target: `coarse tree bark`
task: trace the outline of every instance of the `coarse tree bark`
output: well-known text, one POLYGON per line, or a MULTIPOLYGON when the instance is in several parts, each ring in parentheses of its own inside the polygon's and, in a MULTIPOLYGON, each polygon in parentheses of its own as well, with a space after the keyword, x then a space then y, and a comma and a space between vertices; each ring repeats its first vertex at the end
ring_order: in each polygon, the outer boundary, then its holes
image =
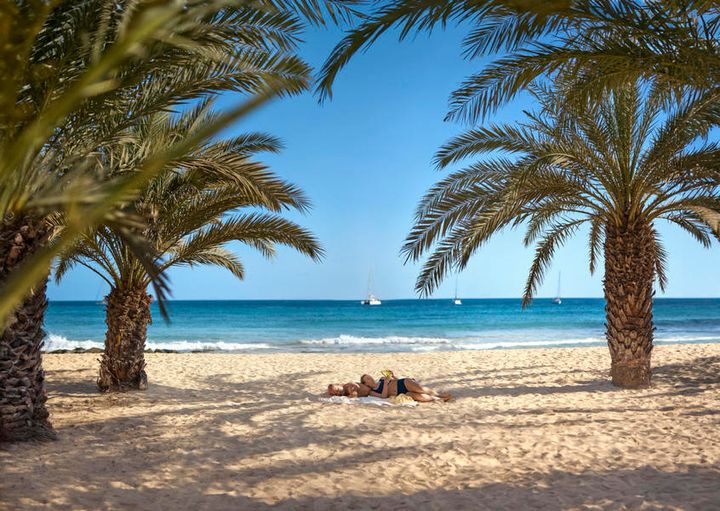
MULTIPOLYGON (((0 441, 20 441, 55 438, 46 405, 45 375, 42 366, 41 350, 45 333, 43 329, 44 316, 47 306, 46 290, 47 278, 35 287, 6 320, 0 338, 0 441)), ((50 228, 43 219, 9 215, 0 221, 0 283, 4 282, 18 268, 20 264, 48 242, 50 228)))
POLYGON ((649 385, 651 378, 651 356, 654 332, 652 307, 653 303, 655 270, 654 260, 656 251, 653 228, 649 223, 640 220, 620 226, 607 223, 604 248, 605 260, 604 292, 606 303, 606 335, 611 355, 611 375, 613 385, 625 388, 641 388, 649 385))
POLYGON ((113 288, 106 298, 106 319, 107 329, 104 352, 102 356, 99 375, 97 382, 100 391, 146 390, 147 386, 147 376, 145 372, 144 352, 147 333, 147 325, 151 323, 150 298, 145 287, 139 288, 113 288))

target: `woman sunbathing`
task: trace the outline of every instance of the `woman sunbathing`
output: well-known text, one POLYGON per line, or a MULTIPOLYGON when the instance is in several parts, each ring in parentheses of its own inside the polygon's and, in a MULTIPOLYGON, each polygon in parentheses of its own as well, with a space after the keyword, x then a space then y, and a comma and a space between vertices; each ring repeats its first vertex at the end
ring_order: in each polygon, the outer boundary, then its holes
POLYGON ((353 398, 362 397, 366 397, 370 395, 370 388, 361 383, 349 382, 343 385, 337 384, 329 384, 327 392, 329 396, 345 396, 353 398))
POLYGON ((400 394, 406 394, 411 397, 417 402, 424 402, 447 401, 453 398, 449 393, 439 393, 434 390, 419 384, 414 378, 405 378, 397 379, 392 372, 389 380, 384 377, 377 382, 368 374, 361 375, 361 384, 370 388, 369 395, 382 398, 394 397, 400 394))

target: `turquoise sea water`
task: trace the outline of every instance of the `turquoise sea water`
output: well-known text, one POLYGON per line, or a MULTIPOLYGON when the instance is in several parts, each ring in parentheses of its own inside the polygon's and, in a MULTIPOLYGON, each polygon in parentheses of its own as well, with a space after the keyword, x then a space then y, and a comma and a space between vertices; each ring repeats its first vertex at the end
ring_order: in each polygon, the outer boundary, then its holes
MULTIPOLYGON (((466 299, 458 307, 448 299, 428 300, 385 300, 381 306, 361 306, 358 301, 174 301, 169 303, 171 323, 166 325, 153 305, 154 322, 149 328, 148 347, 182 350, 219 350, 260 352, 283 351, 419 351, 600 345, 604 345, 604 301, 600 299, 564 299, 562 305, 555 305, 548 299, 538 299, 524 312, 518 299, 466 299)), ((658 343, 687 343, 720 342, 720 299, 656 299, 655 304, 656 339, 658 343)), ((48 308, 46 350, 80 347, 101 347, 105 332, 103 304, 94 302, 52 302, 48 308)))

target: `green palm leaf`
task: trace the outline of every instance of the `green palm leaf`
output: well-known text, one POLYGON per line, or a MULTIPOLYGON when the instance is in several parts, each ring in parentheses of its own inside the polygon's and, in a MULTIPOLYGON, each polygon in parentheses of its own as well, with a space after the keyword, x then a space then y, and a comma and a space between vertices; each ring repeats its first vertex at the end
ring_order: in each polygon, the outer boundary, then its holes
MULTIPOLYGON (((415 288, 423 294, 430 294, 452 269, 464 268, 475 251, 503 228, 526 227, 525 243, 537 247, 524 292, 523 304, 528 305, 541 282, 556 250, 584 223, 590 223, 589 242, 590 271, 594 273, 609 227, 650 224, 661 218, 681 227, 705 247, 718 237, 720 222, 720 181, 717 173, 716 144, 705 138, 714 114, 708 94, 690 95, 676 106, 668 105, 639 85, 611 91, 601 102, 567 103, 565 91, 535 90, 540 109, 528 115, 521 127, 498 125, 474 128, 440 148, 435 159, 441 167, 478 155, 486 158, 451 174, 434 186, 419 203, 415 223, 402 248, 408 262, 427 256, 415 288)), ((663 290, 666 284, 665 266, 666 253, 653 227, 655 277, 663 290)))

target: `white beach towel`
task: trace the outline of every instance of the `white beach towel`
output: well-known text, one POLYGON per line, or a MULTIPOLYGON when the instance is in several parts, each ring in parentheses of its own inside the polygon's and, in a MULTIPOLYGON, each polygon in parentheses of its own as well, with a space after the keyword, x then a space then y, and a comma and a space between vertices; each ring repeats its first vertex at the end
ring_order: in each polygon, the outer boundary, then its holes
POLYGON ((341 404, 357 404, 364 405, 387 406, 415 407, 419 404, 415 401, 409 402, 395 403, 388 399, 384 399, 370 396, 368 397, 350 398, 346 396, 331 396, 333 397, 320 398, 320 401, 328 403, 341 404))

